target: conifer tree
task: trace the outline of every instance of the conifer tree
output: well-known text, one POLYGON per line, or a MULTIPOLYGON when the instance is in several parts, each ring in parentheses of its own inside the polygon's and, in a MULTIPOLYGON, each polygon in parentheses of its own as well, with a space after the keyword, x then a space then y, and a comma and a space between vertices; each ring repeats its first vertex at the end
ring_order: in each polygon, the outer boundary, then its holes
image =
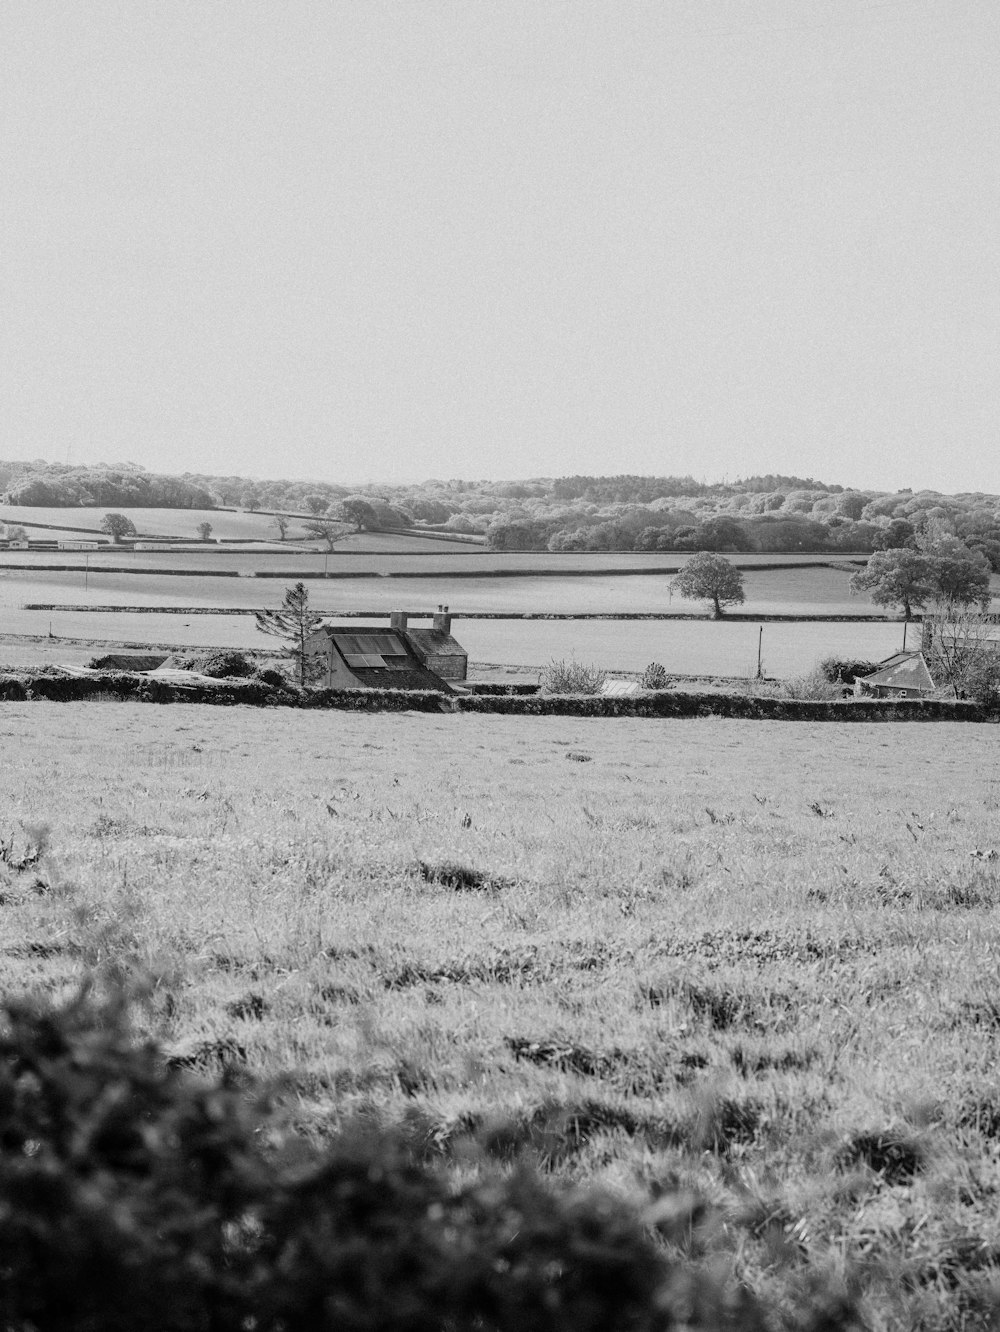
POLYGON ((319 663, 313 661, 305 650, 308 637, 320 626, 324 617, 310 610, 308 603, 308 590, 301 581, 293 587, 286 590, 282 605, 279 609, 256 612, 256 624, 259 631, 285 640, 284 655, 294 662, 299 685, 303 686, 315 679, 320 669, 319 663))

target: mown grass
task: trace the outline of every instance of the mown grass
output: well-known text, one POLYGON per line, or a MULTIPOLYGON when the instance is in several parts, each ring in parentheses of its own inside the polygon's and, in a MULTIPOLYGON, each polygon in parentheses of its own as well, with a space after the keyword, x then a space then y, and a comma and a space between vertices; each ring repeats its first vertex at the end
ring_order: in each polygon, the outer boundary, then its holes
POLYGON ((68 990, 88 966, 149 972, 156 978, 147 1020, 181 1063, 246 1069, 273 1081, 292 1128, 321 1140, 354 1112, 401 1127, 415 1151, 473 1171, 472 1134, 501 1162, 527 1152, 561 1175, 596 1180, 641 1202, 697 1197, 686 1242, 782 1305, 808 1276, 840 1272, 859 1284, 867 1324, 883 1329, 988 1327, 996 1306, 1000 1244, 1000 1092, 995 1073, 1000 1035, 1000 821, 993 730, 943 724, 841 727, 716 721, 646 722, 446 716, 279 716, 243 710, 31 703, 0 708, 0 945, 6 989, 68 990))

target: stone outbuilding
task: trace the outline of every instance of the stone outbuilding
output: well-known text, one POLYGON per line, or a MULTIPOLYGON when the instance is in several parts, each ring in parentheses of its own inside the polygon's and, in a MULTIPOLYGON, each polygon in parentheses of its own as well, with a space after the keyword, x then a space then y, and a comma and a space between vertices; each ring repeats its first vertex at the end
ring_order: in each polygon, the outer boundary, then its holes
POLYGON ((929 697, 935 692, 935 686, 922 651, 898 653, 881 663, 878 670, 865 677, 859 677, 855 682, 855 695, 859 697, 874 697, 890 699, 917 699, 929 697))
POLYGON ((467 677, 468 653, 451 635, 451 619, 446 607, 439 607, 430 628, 410 627, 407 612, 393 612, 387 629, 338 624, 321 625, 306 641, 306 653, 322 662, 323 669, 315 683, 328 688, 377 688, 452 691, 452 685, 462 683, 467 677))

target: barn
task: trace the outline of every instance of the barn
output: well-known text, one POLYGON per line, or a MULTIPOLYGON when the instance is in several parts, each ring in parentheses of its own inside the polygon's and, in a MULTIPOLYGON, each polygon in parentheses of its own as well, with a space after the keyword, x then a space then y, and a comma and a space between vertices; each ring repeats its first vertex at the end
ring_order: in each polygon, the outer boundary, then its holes
POLYGON ((878 670, 867 676, 857 678, 855 682, 855 695, 884 698, 916 699, 929 697, 936 689, 922 652, 900 652, 881 663, 878 670))
POLYGON ((323 625, 306 639, 306 654, 321 666, 315 683, 330 688, 366 688, 452 691, 452 685, 464 681, 467 675, 468 653, 451 635, 451 618, 444 606, 432 618, 432 628, 410 628, 408 613, 393 612, 387 629, 333 624, 323 625))

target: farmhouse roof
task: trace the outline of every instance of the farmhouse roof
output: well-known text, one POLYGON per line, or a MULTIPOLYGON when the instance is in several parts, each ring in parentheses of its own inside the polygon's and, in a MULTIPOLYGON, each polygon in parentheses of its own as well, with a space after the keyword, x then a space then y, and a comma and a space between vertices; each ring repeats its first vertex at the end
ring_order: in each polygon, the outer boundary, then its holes
POLYGON ((467 657, 467 651, 452 635, 433 628, 408 628, 405 632, 411 643, 426 655, 467 657))
POLYGON ((352 672, 365 687, 383 689, 424 690, 452 693, 451 687, 438 675, 414 662, 413 668, 403 669, 391 667, 379 668, 351 667, 352 672))
POLYGON ((863 678, 865 685, 907 689, 914 689, 932 692, 935 686, 922 652, 914 652, 898 653, 883 662, 877 671, 863 678))
POLYGON ((384 689, 427 690, 451 693, 451 688, 441 677, 423 665, 410 639, 411 630, 375 629, 365 627, 325 624, 319 626, 315 633, 328 636, 351 673, 363 687, 384 689))

